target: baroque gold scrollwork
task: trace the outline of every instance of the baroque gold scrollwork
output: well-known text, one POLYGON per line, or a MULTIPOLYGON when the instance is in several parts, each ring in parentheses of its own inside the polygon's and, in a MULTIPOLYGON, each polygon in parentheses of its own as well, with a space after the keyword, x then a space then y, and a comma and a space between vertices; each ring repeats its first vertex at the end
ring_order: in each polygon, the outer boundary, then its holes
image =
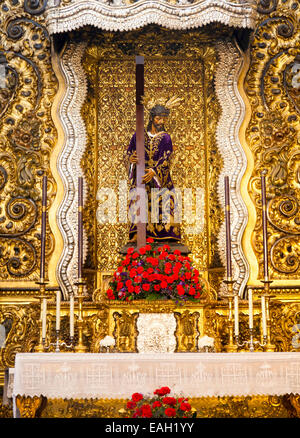
POLYGON ((285 2, 260 0, 258 11, 263 15, 254 35, 251 51, 251 63, 246 80, 246 91, 252 107, 252 115, 247 130, 247 137, 255 162, 253 173, 249 183, 250 193, 257 210, 257 221, 253 233, 253 247, 260 265, 259 277, 263 276, 262 267, 263 267, 261 225, 260 175, 262 170, 266 171, 268 211, 268 242, 270 262, 270 274, 273 279, 297 281, 300 266, 297 260, 299 253, 299 233, 300 229, 299 202, 300 198, 299 181, 299 156, 300 152, 299 143, 299 76, 298 35, 299 7, 291 0, 285 2))
MULTIPOLYGON (((0 60, 5 74, 0 89, 0 110, 1 114, 0 131, 0 233, 1 237, 0 260, 1 269, 0 278, 5 279, 8 285, 10 280, 35 280, 38 275, 38 255, 40 244, 41 179, 44 174, 48 174, 48 207, 55 197, 55 184, 49 173, 50 155, 56 139, 56 134, 51 117, 51 106, 57 87, 51 64, 50 39, 42 15, 46 2, 42 1, 35 2, 27 1, 22 6, 17 2, 9 8, 3 8, 3 18, 0 33, 0 60)), ((46 265, 54 246, 54 239, 48 226, 47 232, 46 265)))
POLYGON ((113 315, 115 321, 115 325, 114 336, 116 340, 116 349, 121 352, 136 352, 137 331, 136 326, 136 321, 138 317, 138 313, 132 313, 129 311, 123 311, 122 313, 116 312, 113 315))

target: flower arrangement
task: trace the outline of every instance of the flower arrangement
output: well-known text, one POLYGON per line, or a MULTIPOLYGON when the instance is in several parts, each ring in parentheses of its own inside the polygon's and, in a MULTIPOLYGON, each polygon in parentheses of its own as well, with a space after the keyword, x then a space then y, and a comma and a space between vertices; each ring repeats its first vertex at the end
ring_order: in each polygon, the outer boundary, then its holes
POLYGON ((110 288, 107 291, 107 296, 109 300, 116 300, 127 301, 141 299, 153 300, 162 299, 171 299, 181 303, 187 301, 194 301, 198 302, 203 291, 203 287, 200 281, 198 270, 193 268, 189 257, 183 256, 179 250, 170 251, 170 246, 166 244, 154 251, 153 238, 148 238, 146 245, 137 251, 133 248, 128 248, 126 257, 113 275, 113 279, 109 284, 110 288))
POLYGON ((154 397, 145 397, 139 393, 132 394, 131 400, 127 402, 127 409, 130 413, 130 418, 191 418, 196 417, 196 412, 188 402, 188 399, 183 397, 173 397, 169 396, 171 390, 167 387, 162 387, 154 391, 154 397))

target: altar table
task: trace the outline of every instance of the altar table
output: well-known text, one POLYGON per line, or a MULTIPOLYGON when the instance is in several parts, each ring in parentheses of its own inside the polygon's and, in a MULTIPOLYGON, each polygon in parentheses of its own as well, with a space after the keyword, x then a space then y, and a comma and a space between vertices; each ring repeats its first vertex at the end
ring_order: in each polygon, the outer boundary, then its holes
POLYGON ((154 390, 162 386, 169 386, 173 394, 191 397, 214 396, 280 395, 300 392, 300 354, 296 352, 248 352, 244 353, 159 353, 153 354, 121 353, 20 353, 16 355, 14 375, 13 396, 43 396, 49 398, 113 398, 131 398, 132 393, 152 394, 154 390))

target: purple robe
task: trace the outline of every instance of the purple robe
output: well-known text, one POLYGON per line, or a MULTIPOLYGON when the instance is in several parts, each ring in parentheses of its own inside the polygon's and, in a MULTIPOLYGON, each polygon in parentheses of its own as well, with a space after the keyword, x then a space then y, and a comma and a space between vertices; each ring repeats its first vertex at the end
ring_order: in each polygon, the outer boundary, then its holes
MULTIPOLYGON (((155 175, 149 183, 145 184, 148 197, 148 222, 146 226, 146 233, 147 237, 151 237, 155 240, 171 240, 180 241, 180 225, 174 222, 174 208, 176 200, 173 195, 169 198, 170 206, 170 216, 167 222, 162 217, 162 200, 159 201, 159 210, 158 214, 159 218, 159 223, 152 223, 151 218, 151 188, 155 188, 162 189, 166 188, 171 191, 174 187, 170 173, 170 161, 173 150, 172 143, 170 135, 165 132, 161 132, 151 137, 146 131, 145 134, 145 169, 154 169, 155 175)), ((136 168, 135 164, 131 164, 129 160, 130 156, 136 151, 136 134, 134 134, 127 150, 125 160, 128 172, 130 183, 130 189, 136 188, 136 168)), ((130 228, 129 236, 131 239, 136 232, 136 226, 133 222, 130 228)), ((130 208, 134 201, 130 201, 129 208, 130 208)))

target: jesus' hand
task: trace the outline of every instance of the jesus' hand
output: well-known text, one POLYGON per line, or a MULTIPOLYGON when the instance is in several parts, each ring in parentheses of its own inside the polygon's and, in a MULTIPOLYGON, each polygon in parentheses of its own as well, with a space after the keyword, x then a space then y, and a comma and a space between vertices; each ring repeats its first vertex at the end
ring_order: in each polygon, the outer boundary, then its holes
POLYGON ((154 170, 150 168, 151 169, 147 169, 145 174, 142 179, 142 182, 145 183, 149 183, 151 181, 155 174, 155 171, 154 170))
POLYGON ((133 164, 137 164, 138 162, 137 154, 136 152, 132 152, 134 153, 130 156, 129 161, 133 164))

